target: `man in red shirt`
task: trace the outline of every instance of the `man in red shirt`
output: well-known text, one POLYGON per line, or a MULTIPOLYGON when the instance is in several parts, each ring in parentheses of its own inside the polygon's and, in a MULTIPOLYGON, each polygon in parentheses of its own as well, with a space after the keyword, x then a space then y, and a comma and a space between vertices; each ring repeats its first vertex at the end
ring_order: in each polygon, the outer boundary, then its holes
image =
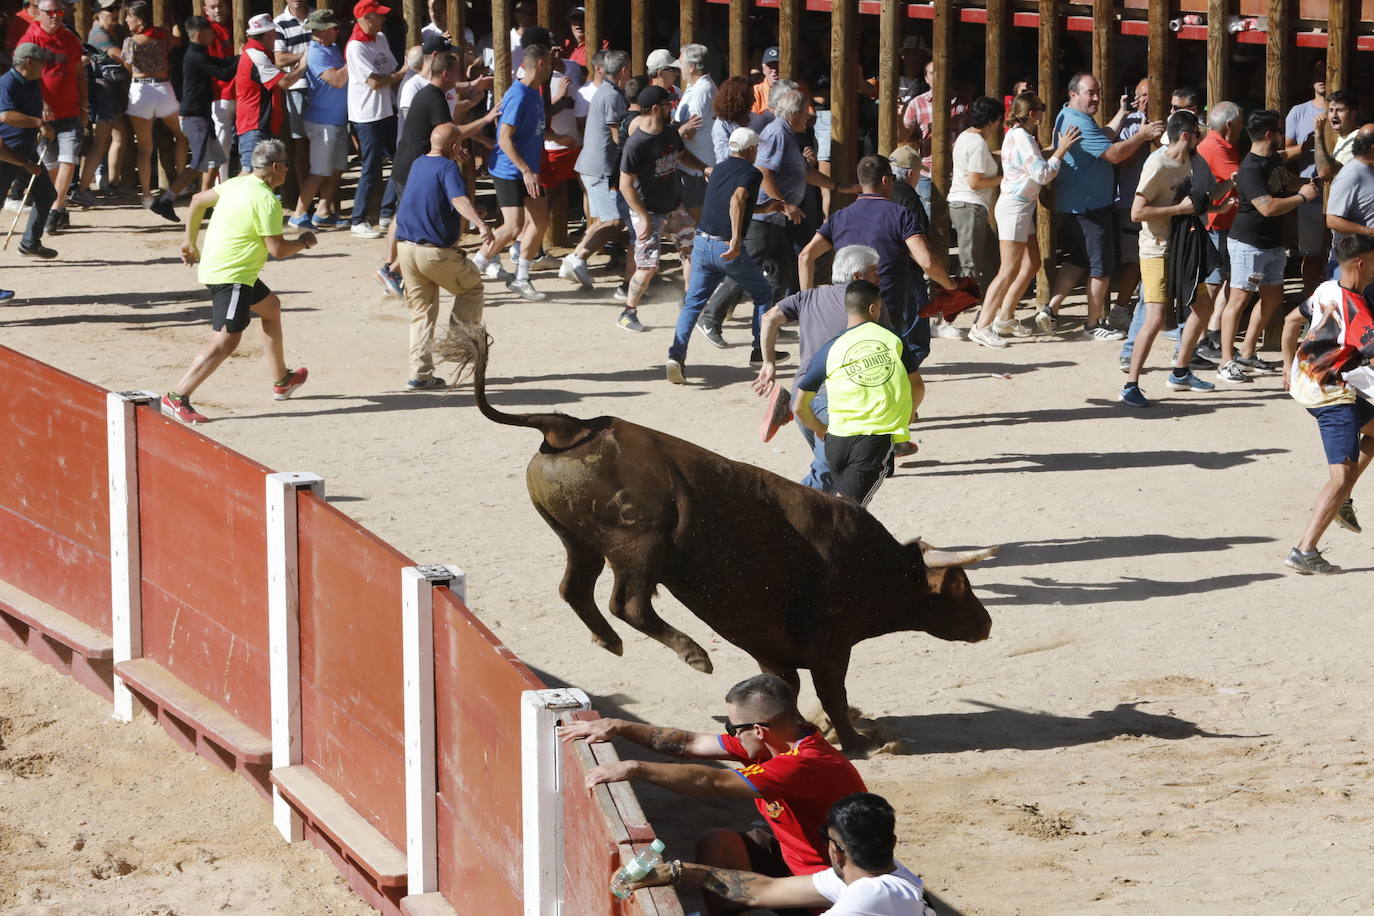
POLYGON ((10 56, 21 41, 24 34, 37 18, 36 12, 37 2, 22 3, 20 9, 8 20, 4 40, 4 52, 10 56))
POLYGON ((24 34, 20 42, 30 42, 48 51, 53 56, 45 65, 42 78, 44 117, 55 134, 44 148, 43 165, 47 168, 56 192, 56 202, 47 219, 46 231, 51 234, 66 226, 66 195, 80 158, 81 142, 87 117, 87 82, 82 62, 83 51, 81 42, 75 34, 63 24, 64 5, 61 0, 39 0, 37 18, 24 34))
POLYGON ((306 72, 303 58, 292 71, 281 71, 275 64, 276 23, 269 14, 258 14, 250 19, 246 31, 248 36, 239 60, 235 80, 236 104, 236 121, 241 165, 244 171, 250 171, 253 149, 261 139, 280 138, 285 109, 284 89, 299 80, 306 72))
MULTIPOLYGON (((211 117, 217 138, 227 155, 232 150, 236 122, 235 81, 214 80, 213 84, 216 90, 211 110, 211 117)), ((203 15, 210 23, 216 39, 208 48, 208 52, 212 57, 229 58, 235 55, 230 29, 230 0, 204 0, 203 15)), ((214 183, 214 173, 207 171, 202 180, 202 190, 206 190, 214 183)), ((218 174, 221 181, 229 179, 229 163, 220 166, 218 174)))
MULTIPOLYGON (((1240 109, 1235 103, 1224 101, 1213 106, 1208 113, 1209 134, 1198 145, 1197 152, 1207 163, 1217 184, 1233 181, 1240 167, 1241 155, 1235 144, 1244 127, 1244 120, 1240 109)), ((1210 237, 1220 256, 1220 266, 1205 278, 1213 302, 1223 302, 1220 287, 1229 280, 1230 268, 1227 238, 1236 215, 1236 208, 1232 207, 1208 215, 1206 224, 1210 237)), ((1214 362, 1220 359, 1221 354, 1219 345, 1220 309, 1215 309, 1211 321, 1211 325, 1197 351, 1198 355, 1214 362)), ((1235 197, 1236 193, 1233 187, 1225 196, 1213 201, 1221 204, 1235 197)))
MULTIPOLYGON (((563 740, 605 741, 616 736, 670 756, 712 760, 730 760, 743 765, 741 769, 630 760, 595 767, 587 773, 586 786, 635 778, 683 795, 752 799, 769 829, 756 829, 743 833, 718 828, 698 840, 695 860, 708 865, 748 870, 775 877, 813 874, 831 866, 822 831, 830 806, 848 794, 867 790, 854 765, 799 715, 792 687, 775 675, 761 674, 736 684, 726 695, 727 721, 724 734, 714 735, 652 726, 615 719, 574 722, 559 729, 563 740)), ((722 912, 716 898, 707 896, 707 913, 722 912)))

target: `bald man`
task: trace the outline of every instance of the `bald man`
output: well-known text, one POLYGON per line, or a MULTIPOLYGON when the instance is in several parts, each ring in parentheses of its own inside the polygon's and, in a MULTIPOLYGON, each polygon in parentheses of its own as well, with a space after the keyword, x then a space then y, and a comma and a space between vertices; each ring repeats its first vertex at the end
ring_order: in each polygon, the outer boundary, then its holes
POLYGON ((447 387, 444 380, 433 375, 433 336, 439 312, 439 289, 447 290, 455 296, 449 319, 450 328, 460 322, 481 322, 484 302, 481 275, 458 246, 461 216, 477 227, 484 244, 490 242, 493 234, 470 199, 457 162, 464 135, 461 127, 447 122, 434 128, 429 137, 429 152, 413 162, 397 209, 395 222, 398 247, 396 263, 403 278, 406 302, 411 313, 408 388, 415 390, 437 390, 447 387))

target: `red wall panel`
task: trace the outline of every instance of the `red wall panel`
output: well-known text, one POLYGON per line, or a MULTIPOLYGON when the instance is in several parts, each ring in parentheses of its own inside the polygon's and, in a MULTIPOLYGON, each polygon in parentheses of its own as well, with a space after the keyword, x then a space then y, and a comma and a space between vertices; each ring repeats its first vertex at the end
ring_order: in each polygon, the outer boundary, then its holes
POLYGON ((263 735, 270 735, 270 687, 268 659, 264 478, 269 469, 148 409, 137 411, 141 541, 144 654, 263 735))
POLYGON ((613 916, 630 910, 609 892, 610 880, 620 865, 618 848, 610 832, 610 827, 592 795, 583 786, 584 770, 573 747, 566 744, 562 749, 564 816, 564 859, 566 908, 568 912, 596 916, 613 916))
POLYGON ((298 494, 301 677, 303 761, 400 849, 405 849, 403 689, 400 570, 414 563, 363 527, 308 491, 298 494))
POLYGON ((110 633, 109 532, 105 390, 9 349, 0 346, 0 474, 0 578, 104 633, 110 633))

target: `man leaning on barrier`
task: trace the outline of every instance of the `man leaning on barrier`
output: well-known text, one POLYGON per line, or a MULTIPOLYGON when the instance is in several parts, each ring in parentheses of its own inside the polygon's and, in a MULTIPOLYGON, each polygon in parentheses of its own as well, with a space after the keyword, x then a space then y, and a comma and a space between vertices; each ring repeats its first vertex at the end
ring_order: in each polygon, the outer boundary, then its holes
MULTIPOLYGON (((712 735, 612 719, 572 722, 558 730, 563 740, 605 741, 617 737, 670 756, 710 760, 732 760, 745 766, 737 770, 704 765, 626 760, 594 767, 587 774, 586 787, 623 780, 640 780, 683 795, 753 799, 769 830, 758 828, 742 833, 717 828, 699 839, 695 856, 701 863, 732 869, 745 869, 776 877, 810 875, 832 865, 821 830, 831 806, 840 798, 866 789, 854 765, 799 715, 791 686, 775 675, 761 674, 734 685, 725 697, 727 716, 724 734, 712 735)), ((708 897, 708 913, 727 912, 714 898, 708 897)))

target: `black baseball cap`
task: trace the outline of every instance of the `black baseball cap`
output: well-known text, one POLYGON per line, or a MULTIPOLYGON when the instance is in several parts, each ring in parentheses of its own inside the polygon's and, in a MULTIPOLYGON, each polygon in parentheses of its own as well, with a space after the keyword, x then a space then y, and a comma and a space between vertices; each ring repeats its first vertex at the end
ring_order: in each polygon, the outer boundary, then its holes
POLYGON ((422 44, 422 52, 427 55, 453 50, 453 48, 448 38, 442 34, 436 34, 432 33, 424 37, 422 44))
POLYGON ((773 46, 764 50, 762 57, 762 63, 777 63, 780 59, 779 47, 773 46))
POLYGON ((524 30, 521 36, 521 47, 527 47, 536 45, 548 48, 552 47, 554 43, 550 31, 542 26, 532 26, 524 30))
POLYGON ((642 111, 658 105, 665 104, 671 102, 671 96, 664 88, 657 86, 649 86, 640 92, 636 100, 642 111))

